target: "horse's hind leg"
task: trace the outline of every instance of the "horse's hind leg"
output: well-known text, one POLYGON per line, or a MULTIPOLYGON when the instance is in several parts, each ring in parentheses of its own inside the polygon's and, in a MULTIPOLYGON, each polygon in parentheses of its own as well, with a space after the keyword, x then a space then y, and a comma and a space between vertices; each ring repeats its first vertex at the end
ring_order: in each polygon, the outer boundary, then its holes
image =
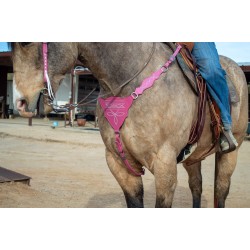
POLYGON ((128 209, 129 208, 141 208, 144 206, 143 203, 143 187, 142 178, 140 177, 135 176, 127 171, 126 167, 123 164, 120 160, 121 159, 115 158, 115 157, 111 152, 106 149, 106 157, 107 163, 110 169, 110 170, 118 182, 122 189, 124 193, 128 209))
POLYGON ((189 186, 192 193, 193 201, 193 207, 196 208, 200 208, 201 206, 201 201, 202 187, 202 183, 201 166, 201 162, 200 162, 187 166, 184 162, 183 165, 187 172, 189 177, 189 186))
POLYGON ((215 166, 215 174, 214 195, 214 207, 220 208, 224 208, 225 206, 225 201, 229 192, 231 177, 235 169, 237 160, 238 149, 236 149, 236 150, 230 153, 226 154, 216 153, 215 166))

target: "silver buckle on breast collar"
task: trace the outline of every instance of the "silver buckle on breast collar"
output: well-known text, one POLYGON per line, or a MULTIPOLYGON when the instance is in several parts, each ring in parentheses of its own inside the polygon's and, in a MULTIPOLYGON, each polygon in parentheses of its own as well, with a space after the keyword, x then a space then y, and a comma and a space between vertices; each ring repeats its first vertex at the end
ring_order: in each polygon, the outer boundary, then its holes
POLYGON ((164 64, 161 68, 162 72, 164 73, 168 71, 168 66, 167 68, 164 64))
POLYGON ((138 94, 135 92, 134 91, 131 95, 134 100, 138 98, 138 94))

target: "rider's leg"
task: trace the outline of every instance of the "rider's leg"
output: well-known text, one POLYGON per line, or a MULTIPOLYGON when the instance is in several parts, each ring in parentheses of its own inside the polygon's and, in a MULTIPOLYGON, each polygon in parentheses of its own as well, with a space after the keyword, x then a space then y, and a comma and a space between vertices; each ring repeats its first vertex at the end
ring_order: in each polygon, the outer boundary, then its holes
MULTIPOLYGON (((231 130, 232 126, 232 122, 230 113, 229 92, 225 76, 226 72, 222 68, 219 60, 219 56, 214 42, 195 42, 194 47, 192 51, 193 56, 195 57, 196 63, 202 76, 206 80, 208 90, 216 102, 219 108, 221 113, 221 117, 223 125, 226 135, 230 138, 232 143, 236 146, 238 145, 237 142, 233 136, 231 130)), ((221 147, 222 151, 227 151, 229 147, 228 139, 222 134, 221 139, 221 147)))

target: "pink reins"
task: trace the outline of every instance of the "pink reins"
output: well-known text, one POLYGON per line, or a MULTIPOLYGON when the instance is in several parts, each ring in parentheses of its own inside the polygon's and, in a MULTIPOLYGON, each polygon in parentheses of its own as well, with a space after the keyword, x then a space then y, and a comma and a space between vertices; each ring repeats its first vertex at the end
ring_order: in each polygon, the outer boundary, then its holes
POLYGON ((119 97, 115 96, 104 99, 105 98, 97 98, 104 112, 104 115, 113 129, 115 133, 115 143, 120 156, 128 170, 136 176, 144 175, 145 171, 143 168, 141 172, 136 172, 126 158, 125 154, 123 149, 122 142, 120 135, 120 130, 125 120, 128 116, 129 110, 134 100, 138 98, 145 90, 153 86, 156 80, 160 78, 161 74, 166 72, 168 68, 175 59, 177 55, 180 51, 182 47, 178 45, 174 53, 169 59, 160 69, 156 71, 149 77, 144 79, 139 87, 133 92, 132 92, 130 96, 124 97, 119 97))

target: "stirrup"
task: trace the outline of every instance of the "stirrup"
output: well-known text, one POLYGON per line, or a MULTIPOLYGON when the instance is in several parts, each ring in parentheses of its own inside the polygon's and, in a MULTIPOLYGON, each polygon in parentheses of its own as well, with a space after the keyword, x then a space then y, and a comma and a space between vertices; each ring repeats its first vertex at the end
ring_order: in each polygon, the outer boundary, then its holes
POLYGON ((238 145, 238 144, 231 131, 232 130, 226 130, 222 129, 220 139, 220 145, 221 153, 228 153, 234 151, 238 145))

